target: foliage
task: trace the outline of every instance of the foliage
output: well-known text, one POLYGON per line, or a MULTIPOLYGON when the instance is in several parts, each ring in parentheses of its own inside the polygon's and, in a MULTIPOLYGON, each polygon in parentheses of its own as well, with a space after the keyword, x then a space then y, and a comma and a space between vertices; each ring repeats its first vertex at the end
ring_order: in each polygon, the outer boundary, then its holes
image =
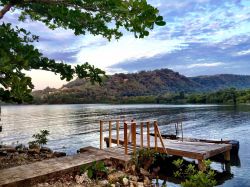
POLYGON ((0 0, 0 17, 3 21, 0 27, 0 100, 7 102, 13 101, 19 103, 32 101, 31 91, 34 87, 32 83, 31 78, 25 75, 24 70, 29 71, 33 69, 40 70, 50 71, 61 75, 61 79, 71 80, 75 77, 90 79, 91 82, 101 82, 105 72, 87 63, 73 67, 62 62, 58 63, 54 60, 46 57, 34 47, 34 42, 38 42, 39 37, 34 35, 22 28, 14 27, 4 19, 7 12, 11 9, 14 11, 17 10, 17 14, 20 22, 27 20, 33 21, 38 21, 44 23, 48 28, 52 29, 61 28, 73 30, 76 35, 84 35, 88 33, 95 35, 100 35, 109 40, 113 38, 118 39, 123 35, 122 31, 126 30, 133 33, 135 37, 142 38, 149 35, 149 31, 153 29, 155 25, 161 26, 165 25, 163 17, 159 15, 158 9, 148 4, 146 0, 131 0, 127 1, 119 0, 52 0, 0 0))
POLYGON ((194 165, 190 164, 185 168, 184 167, 182 158, 177 160, 173 161, 173 163, 176 167, 178 169, 174 172, 174 176, 176 177, 185 179, 185 182, 183 182, 182 181, 181 186, 186 187, 212 187, 216 185, 215 174, 215 173, 210 167, 211 162, 208 160, 204 161, 205 166, 206 170, 204 172, 200 171, 197 170, 194 165))
POLYGON ((138 170, 139 172, 141 167, 142 168, 146 170, 148 170, 153 163, 155 162, 156 158, 156 156, 159 154, 152 149, 140 149, 136 151, 132 156, 132 162, 135 164, 137 172, 138 170))
POLYGON ((87 165, 81 166, 80 171, 82 173, 88 172, 87 173, 88 177, 91 179, 95 179, 102 178, 106 176, 108 172, 108 170, 105 165, 103 161, 100 161, 96 162, 96 161, 91 164, 92 165, 87 165))
MULTIPOLYGON (((111 76, 103 81, 103 86, 96 85, 92 85, 89 81, 77 79, 65 85, 60 89, 55 89, 47 88, 44 90, 33 92, 34 99, 34 103, 40 104, 41 103, 57 104, 64 103, 119 103, 123 104, 138 103, 158 103, 162 104, 167 103, 175 104, 196 103, 220 103, 233 104, 250 102, 250 91, 244 90, 238 90, 231 88, 210 92, 208 83, 208 90, 203 92, 207 85, 205 83, 201 86, 187 78, 173 71, 166 69, 160 69, 162 70, 144 71, 138 73, 124 74, 116 74, 111 76)), ((247 80, 245 77, 245 86, 250 88, 250 76, 247 80)), ((234 85, 233 81, 230 85, 234 85)))
POLYGON ((31 147, 36 145, 43 146, 41 145, 46 145, 48 141, 47 136, 50 134, 48 130, 40 130, 40 133, 35 134, 34 133, 32 137, 36 140, 29 142, 29 144, 31 147))

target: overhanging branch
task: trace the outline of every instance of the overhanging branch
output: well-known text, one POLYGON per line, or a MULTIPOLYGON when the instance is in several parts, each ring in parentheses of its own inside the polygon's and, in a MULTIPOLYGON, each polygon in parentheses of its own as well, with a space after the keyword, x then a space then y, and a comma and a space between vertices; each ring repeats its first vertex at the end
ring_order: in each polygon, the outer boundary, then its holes
POLYGON ((4 5, 4 6, 0 11, 0 18, 1 20, 8 11, 9 11, 12 6, 13 5, 9 3, 9 4, 4 5))

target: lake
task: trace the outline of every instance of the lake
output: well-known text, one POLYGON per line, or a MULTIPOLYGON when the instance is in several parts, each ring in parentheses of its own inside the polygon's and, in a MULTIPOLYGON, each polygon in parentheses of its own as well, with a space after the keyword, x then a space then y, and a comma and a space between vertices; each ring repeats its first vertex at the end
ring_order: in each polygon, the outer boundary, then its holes
MULTIPOLYGON (((231 187, 236 186, 246 187, 250 185, 250 105, 235 106, 203 105, 118 105, 92 104, 90 105, 44 105, 6 106, 2 106, 2 122, 3 130, 0 134, 0 142, 5 144, 18 143, 26 143, 32 140, 32 135, 40 130, 45 129, 50 131, 48 146, 53 149, 59 151, 64 151, 70 154, 75 154, 77 149, 87 146, 99 147, 99 120, 104 119, 124 117, 128 119, 134 118, 138 120, 158 120, 160 128, 162 134, 174 133, 174 126, 167 126, 168 122, 172 120, 183 119, 183 125, 184 137, 190 137, 210 139, 231 139, 240 141, 240 149, 239 154, 240 160, 240 164, 231 167, 231 173, 234 175, 232 179, 226 181, 220 186, 227 186, 231 187)), ((220 164, 213 162, 212 167, 218 170, 221 169, 220 164)), ((168 183, 168 186, 179 186, 176 184, 168 183)))

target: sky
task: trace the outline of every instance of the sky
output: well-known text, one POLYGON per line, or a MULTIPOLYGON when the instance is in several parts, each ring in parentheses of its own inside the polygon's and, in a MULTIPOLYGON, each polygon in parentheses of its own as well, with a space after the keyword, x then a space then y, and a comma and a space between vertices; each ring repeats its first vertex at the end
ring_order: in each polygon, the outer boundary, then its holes
MULTIPOLYGON (((109 74, 119 73, 136 72, 143 70, 151 70, 163 68, 168 68, 187 76, 211 75, 224 73, 250 75, 250 0, 148 0, 149 3, 157 7, 166 22, 165 27, 157 27, 151 32, 149 37, 142 39, 135 39, 132 33, 124 33, 124 36, 119 40, 113 40, 110 42, 99 36, 93 36, 88 34, 84 36, 74 36, 72 31, 59 28, 54 31, 49 29, 42 23, 27 20, 23 23, 17 22, 17 13, 13 12, 7 13, 3 20, 17 25, 29 30, 33 34, 40 36, 40 42, 34 45, 47 57, 73 65, 80 64, 88 62, 104 70, 109 74)), ((35 85, 35 89, 42 89, 48 86, 58 88, 67 83, 52 73, 34 70, 27 73, 31 76, 35 85)))

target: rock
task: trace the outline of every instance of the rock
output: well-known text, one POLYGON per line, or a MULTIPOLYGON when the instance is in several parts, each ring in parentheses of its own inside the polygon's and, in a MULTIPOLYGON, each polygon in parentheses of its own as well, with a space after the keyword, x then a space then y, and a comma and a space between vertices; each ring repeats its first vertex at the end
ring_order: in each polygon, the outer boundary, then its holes
POLYGON ((108 177, 107 177, 109 182, 112 183, 118 182, 120 179, 121 178, 125 176, 126 174, 124 172, 120 171, 116 172, 115 172, 108 175, 108 177))
POLYGON ((40 146, 37 144, 30 144, 29 147, 29 149, 39 149, 40 151, 40 146))
POLYGON ((138 177, 137 176, 129 175, 129 180, 136 182, 138 181, 138 177))
POLYGON ((137 187, 137 182, 133 181, 130 181, 130 183, 129 187, 137 187))
POLYGON ((98 185, 99 185, 103 187, 105 187, 109 185, 109 184, 108 180, 100 180, 102 181, 98 181, 98 185))
POLYGON ((138 182, 137 185, 137 187, 144 187, 144 186, 143 182, 138 182))
POLYGON ((66 156, 66 153, 64 152, 54 152, 53 155, 55 157, 61 157, 66 156))
POLYGON ((109 186, 114 187, 115 187, 115 184, 112 184, 109 186))
POLYGON ((91 182, 90 178, 87 176, 87 172, 85 172, 85 173, 79 176, 80 175, 76 175, 75 178, 77 184, 82 184, 83 182, 87 182, 87 183, 91 182))
POLYGON ((40 149, 29 149, 28 152, 28 154, 35 155, 35 154, 39 154, 40 153, 40 149))
POLYGON ((82 184, 84 181, 84 177, 81 175, 82 176, 76 175, 75 178, 77 184, 82 184))
POLYGON ((13 153, 17 152, 16 151, 16 149, 12 147, 8 147, 4 148, 0 148, 0 152, 13 153))
POLYGON ((118 182, 116 182, 115 187, 121 187, 121 184, 118 182))
POLYGON ((151 182, 148 177, 145 176, 143 182, 144 185, 147 186, 151 185, 151 182))
POLYGON ((18 150, 19 155, 20 154, 25 153, 29 150, 18 150))
POLYGON ((125 176, 122 180, 124 186, 128 186, 129 185, 129 181, 125 176))
POLYGON ((41 147, 40 152, 43 153, 52 153, 53 152, 50 148, 46 147, 41 147))
POLYGON ((133 165, 131 167, 132 172, 135 172, 136 171, 136 167, 137 166, 133 165))
POLYGON ((54 154, 52 153, 47 153, 46 156, 46 158, 53 158, 54 154))
POLYGON ((15 148, 13 146, 7 145, 1 145, 0 148, 15 148))
POLYGON ((142 168, 140 168, 140 173, 144 176, 150 176, 150 173, 146 170, 142 168))
POLYGON ((0 156, 4 157, 8 155, 8 153, 4 151, 5 152, 0 152, 0 156))

